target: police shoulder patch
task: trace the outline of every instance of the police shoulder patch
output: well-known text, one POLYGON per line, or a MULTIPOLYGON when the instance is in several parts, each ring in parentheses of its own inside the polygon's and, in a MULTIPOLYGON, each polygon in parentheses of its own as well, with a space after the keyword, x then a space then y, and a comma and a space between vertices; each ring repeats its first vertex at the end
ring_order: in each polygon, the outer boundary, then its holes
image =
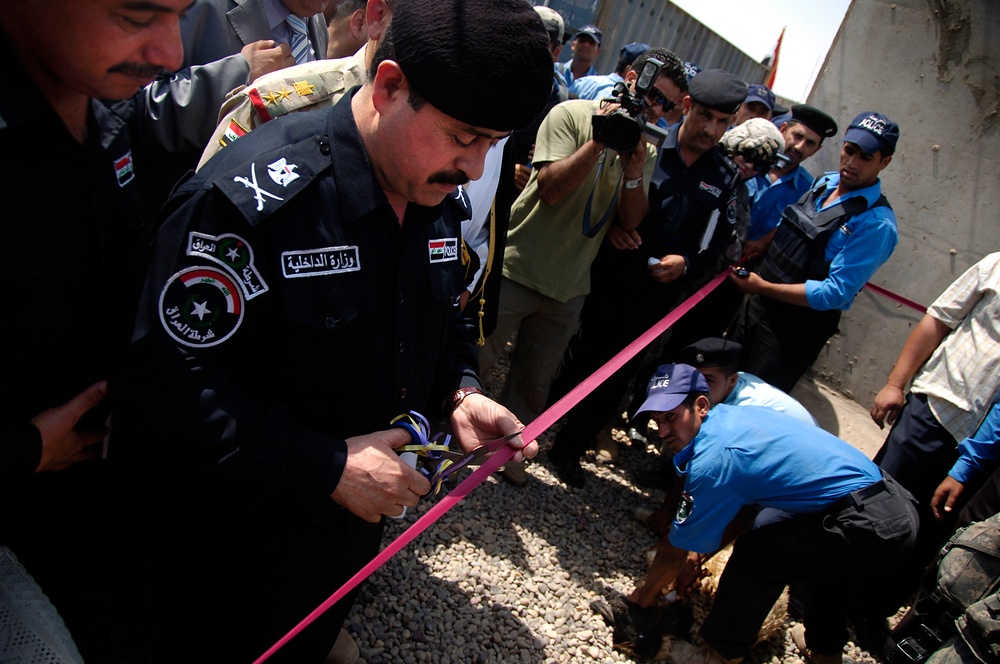
POLYGON ((160 294, 159 305, 160 320, 167 333, 176 341, 185 346, 194 348, 215 346, 230 338, 239 327, 244 315, 244 301, 241 289, 230 274, 222 269, 212 266, 196 266, 181 270, 170 277, 160 294))
MULTIPOLYGON (((299 194, 331 163, 328 148, 322 148, 322 136, 311 136, 304 140, 284 146, 274 150, 258 152, 253 160, 243 162, 238 166, 212 179, 212 185, 220 190, 241 212, 252 226, 258 224, 299 194)), ((258 148, 267 148, 269 143, 257 141, 254 145, 258 148)), ((238 142, 243 144, 251 139, 252 135, 238 142)), ((219 154, 227 154, 234 146, 219 154)))
POLYGON ((694 498, 686 492, 683 492, 678 503, 677 510, 675 516, 675 523, 682 524, 689 517, 694 506, 694 498))

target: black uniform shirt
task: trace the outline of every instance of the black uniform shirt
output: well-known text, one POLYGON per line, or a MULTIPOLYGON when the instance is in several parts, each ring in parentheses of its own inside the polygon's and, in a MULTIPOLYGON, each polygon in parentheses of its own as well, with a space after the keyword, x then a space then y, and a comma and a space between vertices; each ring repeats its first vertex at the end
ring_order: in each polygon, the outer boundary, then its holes
MULTIPOLYGON (((89 105, 86 140, 82 145, 70 133, 11 51, 8 38, 0 31, 0 67, 8 92, 0 96, 0 150, 8 166, 0 185, 0 195, 5 207, 4 239, 0 244, 0 265, 6 289, 0 372, 4 377, 0 409, 0 483, 9 486, 7 480, 30 478, 41 456, 40 436, 28 420, 42 411, 63 404, 98 380, 112 378, 114 355, 124 348, 134 315, 133 302, 140 282, 145 239, 138 207, 139 197, 135 176, 138 169, 132 153, 125 117, 117 112, 129 110, 128 102, 112 107, 93 100, 89 105)), ((107 401, 85 417, 84 424, 102 426, 108 414, 107 401)), ((77 468, 57 474, 65 481, 82 470, 77 468)))
POLYGON ((453 197, 431 209, 410 203, 401 226, 377 182, 351 113, 351 94, 328 111, 299 114, 263 126, 214 157, 168 201, 153 247, 152 269, 143 293, 132 350, 133 423, 144 427, 159 462, 186 469, 253 468, 258 488, 261 474, 293 493, 327 500, 340 478, 346 458, 345 438, 387 428, 392 418, 411 409, 431 415, 442 399, 462 385, 477 385, 475 352, 456 303, 464 285, 460 259, 460 223, 467 213, 453 197))

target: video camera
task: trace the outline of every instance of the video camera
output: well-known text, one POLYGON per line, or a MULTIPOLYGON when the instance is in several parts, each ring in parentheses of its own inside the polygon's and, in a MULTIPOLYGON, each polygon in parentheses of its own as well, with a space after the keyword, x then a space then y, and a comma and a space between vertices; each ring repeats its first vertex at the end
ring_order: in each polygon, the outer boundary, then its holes
POLYGON ((667 134, 663 129, 646 121, 646 112, 648 108, 647 96, 653 88, 665 63, 654 58, 648 58, 644 64, 635 83, 633 92, 629 92, 627 85, 623 80, 617 83, 607 101, 618 103, 621 107, 606 115, 595 114, 592 118, 593 134, 596 139, 611 149, 621 153, 631 153, 636 147, 644 133, 648 142, 659 148, 667 134))

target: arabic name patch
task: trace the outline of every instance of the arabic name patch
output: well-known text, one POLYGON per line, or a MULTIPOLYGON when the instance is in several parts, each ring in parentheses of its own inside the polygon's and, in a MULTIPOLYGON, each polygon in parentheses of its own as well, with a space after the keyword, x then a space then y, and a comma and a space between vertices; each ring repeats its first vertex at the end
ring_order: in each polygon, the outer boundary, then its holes
POLYGON ((350 246, 330 247, 307 250, 283 252, 281 256, 282 274, 287 278, 303 278, 357 271, 361 270, 358 246, 350 246))

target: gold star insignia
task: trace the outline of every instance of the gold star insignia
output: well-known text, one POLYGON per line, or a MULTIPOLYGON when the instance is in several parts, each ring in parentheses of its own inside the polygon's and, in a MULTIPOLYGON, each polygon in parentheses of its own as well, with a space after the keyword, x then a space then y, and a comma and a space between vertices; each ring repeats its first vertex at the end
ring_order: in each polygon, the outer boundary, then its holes
POLYGON ((260 97, 269 105, 277 105, 278 97, 273 90, 265 94, 260 97))
POLYGON ((291 95, 293 91, 286 90, 283 84, 282 90, 274 91, 275 94, 279 96, 279 101, 283 101, 287 99, 291 95))
POLYGON ((308 80, 304 80, 293 83, 296 93, 300 96, 306 96, 311 95, 315 93, 315 86, 311 85, 308 80))

